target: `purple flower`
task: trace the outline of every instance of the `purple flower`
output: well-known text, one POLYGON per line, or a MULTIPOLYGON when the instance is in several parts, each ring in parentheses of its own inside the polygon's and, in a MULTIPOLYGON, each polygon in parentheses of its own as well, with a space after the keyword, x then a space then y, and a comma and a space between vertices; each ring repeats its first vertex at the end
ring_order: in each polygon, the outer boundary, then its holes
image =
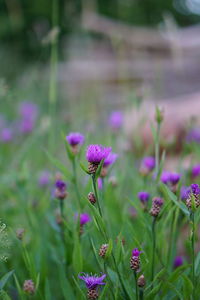
POLYGON ((180 256, 176 256, 174 260, 174 264, 173 262, 174 268, 176 268, 182 265, 183 263, 183 258, 180 256))
POLYGON ((160 177, 160 180, 165 184, 166 184, 170 181, 170 177, 171 173, 168 171, 163 171, 160 177))
POLYGON ((154 204, 160 207, 163 205, 163 199, 158 197, 155 197, 153 200, 154 204))
POLYGON ((136 248, 132 250, 132 256, 135 257, 139 257, 142 252, 143 251, 139 251, 138 248, 136 248))
POLYGON ((105 282, 103 282, 104 278, 105 280, 106 274, 104 274, 101 276, 100 277, 96 275, 90 275, 83 273, 82 273, 83 274, 82 276, 78 275, 79 278, 85 282, 87 288, 89 289, 98 287, 100 285, 105 285, 105 282))
POLYGON ((142 191, 138 193, 138 197, 141 202, 144 203, 148 202, 150 195, 148 192, 142 191))
POLYGON ((189 196, 191 191, 190 188, 191 187, 182 186, 180 190, 180 194, 181 200, 185 200, 188 199, 188 195, 189 196))
POLYGON ((35 120, 37 116, 38 112, 38 108, 37 105, 32 102, 21 102, 19 108, 19 112, 22 118, 24 119, 28 119, 35 120))
POLYGON ((91 219, 89 215, 90 214, 84 213, 82 214, 80 214, 80 225, 82 226, 91 221, 91 219))
POLYGON ((152 171, 155 167, 155 158, 150 156, 148 157, 144 157, 141 164, 142 166, 143 167, 147 169, 148 171, 152 171))
POLYGON ((65 182, 61 180, 57 180, 55 184, 55 187, 60 191, 64 191, 66 188, 66 183, 65 182))
POLYGON ((114 163, 118 157, 119 156, 115 153, 111 153, 111 151, 106 158, 105 158, 103 166, 106 167, 114 163))
POLYGON ((6 143, 10 142, 13 138, 13 134, 11 129, 9 128, 3 128, 1 131, 1 137, 0 137, 2 142, 6 143))
POLYGON ((75 132, 76 133, 71 133, 67 136, 66 137, 67 142, 72 146, 75 146, 79 144, 82 145, 84 142, 84 137, 81 133, 75 132))
POLYGON ((110 115, 109 119, 109 123, 110 127, 114 130, 118 130, 122 127, 123 121, 123 115, 121 111, 113 111, 110 115))
POLYGON ((194 178, 200 176, 200 164, 196 164, 198 165, 193 166, 192 171, 192 177, 194 178))
POLYGON ((172 185, 176 185, 179 181, 181 177, 181 175, 177 173, 170 173, 169 178, 169 180, 172 185))
POLYGON ((51 175, 50 172, 46 171, 44 171, 40 173, 39 177, 38 182, 40 186, 45 186, 49 184, 50 182, 51 175))
POLYGON ((87 149, 86 156, 88 162, 93 163, 100 163, 101 161, 102 160, 106 158, 111 151, 113 149, 110 147, 104 147, 101 145, 89 145, 87 149))
POLYGON ((26 120, 26 118, 21 120, 20 119, 19 128, 20 132, 24 134, 30 133, 32 132, 35 125, 35 121, 27 118, 26 120))
POLYGON ((98 177, 97 182, 98 186, 98 190, 99 188, 101 190, 103 187, 103 181, 101 177, 98 177))
POLYGON ((188 133, 186 137, 186 140, 188 143, 193 142, 200 143, 200 129, 198 128, 195 128, 191 129, 188 133))
POLYGON ((191 191, 194 195, 199 195, 200 193, 200 188, 198 184, 192 184, 190 185, 191 191))

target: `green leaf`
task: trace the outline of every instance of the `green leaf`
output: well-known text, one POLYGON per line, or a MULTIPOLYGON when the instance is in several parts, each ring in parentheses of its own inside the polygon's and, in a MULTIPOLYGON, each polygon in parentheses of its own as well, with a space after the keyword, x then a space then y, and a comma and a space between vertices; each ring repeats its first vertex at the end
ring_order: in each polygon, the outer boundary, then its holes
POLYGON ((190 279, 184 274, 181 275, 181 276, 183 280, 183 295, 184 297, 182 298, 186 299, 190 299, 190 297, 192 294, 193 289, 193 285, 190 279))
MULTIPOLYGON (((76 279, 73 277, 73 279, 77 289, 78 292, 79 290, 79 294, 81 298, 81 299, 79 300, 84 299, 86 300, 86 296, 81 289, 79 284, 78 284, 76 279)), ((79 299, 78 297, 77 299, 79 299)))
POLYGON ((161 190, 165 196, 167 199, 167 197, 173 201, 177 207, 179 207, 185 215, 189 216, 189 212, 186 207, 182 202, 178 202, 177 199, 177 198, 174 193, 172 193, 170 189, 166 185, 161 182, 159 185, 159 186, 161 190))
POLYGON ((50 161, 54 166, 60 170, 67 179, 71 180, 71 176, 69 172, 65 166, 57 159, 52 156, 49 152, 45 151, 46 154, 50 161))
POLYGON ((52 300, 51 295, 51 293, 49 281, 46 277, 45 284, 45 300, 52 300))
POLYGON ((107 283, 104 287, 100 295, 99 300, 103 300, 107 298, 105 298, 106 292, 108 289, 109 288, 109 284, 107 283))
POLYGON ((200 271, 200 252, 198 252, 198 253, 195 260, 195 274, 198 275, 199 275, 200 271))
POLYGON ((102 231, 105 232, 105 226, 103 220, 95 206, 90 203, 88 203, 91 210, 92 210, 92 214, 94 218, 95 226, 96 224, 97 229, 102 231))
POLYGON ((2 290, 9 279, 12 275, 13 275, 14 271, 15 270, 10 271, 3 276, 0 280, 0 290, 2 290))
POLYGON ((88 172, 88 170, 80 161, 80 166, 84 172, 88 174, 88 175, 92 175, 88 172))

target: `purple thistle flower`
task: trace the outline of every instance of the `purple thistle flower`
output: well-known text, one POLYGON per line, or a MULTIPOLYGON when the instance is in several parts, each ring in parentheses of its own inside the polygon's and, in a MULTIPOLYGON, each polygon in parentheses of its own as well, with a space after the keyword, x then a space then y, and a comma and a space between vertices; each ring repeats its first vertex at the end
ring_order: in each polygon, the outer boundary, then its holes
POLYGON ((98 190, 99 188, 101 190, 103 187, 103 181, 101 177, 98 177, 97 182, 98 186, 98 190))
POLYGON ((193 142, 200 143, 200 129, 198 128, 192 128, 188 133, 186 137, 186 141, 189 143, 193 142))
POLYGON ((118 130, 122 127, 123 121, 123 115, 121 111, 113 111, 110 115, 109 119, 109 123, 110 127, 114 130, 118 130))
POLYGON ((196 195, 199 195, 200 193, 200 188, 198 184, 192 184, 190 185, 191 191, 192 193, 196 195))
POLYGON ((65 182, 61 180, 57 180, 55 184, 55 187, 60 191, 64 191, 66 188, 66 183, 65 182))
POLYGON ((51 175, 50 172, 46 171, 44 171, 40 173, 39 177, 38 182, 40 186, 45 186, 49 184, 50 182, 51 175))
POLYGON ((160 207, 164 204, 162 203, 164 203, 162 198, 156 197, 153 199, 154 204, 160 207))
POLYGON ((86 213, 82 213, 84 214, 80 214, 80 225, 82 226, 91 221, 90 215, 86 213))
POLYGON ((192 171, 192 177, 194 178, 200 176, 200 164, 196 164, 198 165, 193 166, 192 171))
POLYGON ((148 192, 142 191, 138 193, 138 197, 140 201, 144 204, 144 203, 148 202, 150 195, 148 192))
POLYGON ((67 136, 66 137, 67 142, 72 146, 75 146, 79 144, 82 145, 84 143, 84 139, 85 139, 83 135, 81 133, 75 132, 73 133, 71 133, 67 136))
POLYGON ((164 182, 162 183, 167 184, 170 180, 171 173, 168 171, 163 171, 160 177, 161 182, 164 182))
POLYGON ((105 282, 103 282, 104 278, 105 280, 106 274, 101 275, 103 276, 91 275, 87 275, 89 274, 81 273, 83 274, 82 276, 78 275, 79 278, 85 282, 87 288, 90 289, 98 287, 100 285, 105 285, 105 282))
POLYGON ((190 187, 182 186, 180 190, 180 194, 181 200, 185 200, 184 201, 189 197, 191 191, 190 187))
POLYGON ((132 250, 132 257, 139 257, 142 252, 143 251, 139 251, 138 248, 136 248, 132 250))
POLYGON ((155 158, 150 156, 148 157, 144 157, 141 163, 142 167, 146 168, 148 171, 152 171, 155 167, 155 158))
POLYGON ((38 112, 38 108, 37 105, 32 102, 21 102, 19 106, 19 112, 22 118, 24 119, 28 119, 35 120, 37 116, 38 112))
POLYGON ((19 129, 21 133, 25 134, 30 133, 32 132, 35 125, 35 120, 30 119, 26 118, 25 118, 21 120, 20 119, 19 125, 19 129))
POLYGON ((177 173, 170 173, 169 178, 169 182, 173 185, 175 185, 180 181, 181 175, 177 173))
POLYGON ((114 163, 118 157, 119 156, 115 153, 111 153, 111 151, 106 158, 105 158, 103 166, 106 167, 114 163))
POLYGON ((176 268, 182 265, 183 265, 183 258, 180 256, 176 256, 174 260, 173 266, 175 267, 173 268, 176 268))
POLYGON ((100 163, 101 161, 102 160, 106 158, 111 151, 113 149, 110 147, 104 147, 101 145, 97 145, 98 144, 94 145, 89 145, 87 149, 86 155, 86 159, 91 163, 100 163))
POLYGON ((1 130, 1 134, 0 138, 2 142, 6 143, 10 142, 13 138, 13 133, 11 129, 9 128, 4 128, 1 130))

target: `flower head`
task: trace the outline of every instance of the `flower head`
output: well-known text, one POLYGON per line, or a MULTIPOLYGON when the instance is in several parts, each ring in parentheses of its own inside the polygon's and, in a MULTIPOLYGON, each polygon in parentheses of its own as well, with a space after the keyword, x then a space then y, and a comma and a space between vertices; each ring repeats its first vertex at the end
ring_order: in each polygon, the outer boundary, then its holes
POLYGON ((21 102, 19 108, 19 112, 22 118, 24 119, 28 119, 35 120, 37 116, 38 112, 38 108, 36 104, 32 102, 24 101, 26 102, 21 102))
POLYGON ((85 282, 87 288, 89 289, 98 287, 100 285, 105 285, 105 282, 103 282, 104 278, 105 280, 106 274, 104 274, 101 276, 94 275, 90 275, 83 273, 82 273, 83 274, 82 276, 78 275, 79 278, 85 282))
POLYGON ((32 132, 35 125, 35 120, 30 119, 26 118, 25 118, 21 120, 20 119, 19 125, 19 129, 21 133, 26 134, 30 133, 32 132))
POLYGON ((153 199, 153 203, 158 206, 161 207, 163 204, 163 199, 158 197, 156 197, 153 199))
POLYGON ((11 129, 6 127, 7 128, 3 128, 1 131, 0 137, 2 142, 7 143, 11 141, 13 137, 13 133, 11 129))
POLYGON ((106 158, 105 158, 103 166, 106 167, 114 163, 118 157, 119 156, 115 153, 111 153, 111 151, 106 158))
POLYGON ((173 262, 174 268, 176 268, 182 265, 183 263, 183 258, 180 256, 176 256, 174 260, 174 264, 173 262))
POLYGON ((91 221, 91 219, 89 215, 90 214, 84 213, 82 214, 80 214, 80 225, 82 226, 91 221))
POLYGON ((46 171, 42 171, 39 175, 39 177, 38 182, 40 186, 45 186, 49 184, 50 182, 51 175, 50 172, 46 171))
POLYGON ((180 190, 180 194, 181 200, 186 200, 188 197, 190 193, 190 187, 182 186, 180 190))
POLYGON ((198 164, 192 167, 192 169, 191 174, 192 172, 192 177, 194 178, 200 176, 200 164, 198 164))
POLYGON ((109 119, 109 123, 110 127, 114 130, 118 130, 122 127, 123 121, 123 115, 121 111, 113 111, 110 115, 109 119))
POLYGON ((55 186, 58 190, 62 191, 66 189, 66 183, 65 182, 61 180, 57 180, 55 184, 55 186))
POLYGON ((200 195, 200 188, 198 184, 191 184, 190 189, 191 187, 191 193, 195 195, 200 195))
POLYGON ((186 137, 186 140, 188 143, 193 142, 200 143, 200 129, 198 128, 192 128, 188 133, 186 137))
POLYGON ((166 171, 164 170, 161 175, 160 180, 165 184, 166 184, 170 181, 170 177, 171 173, 168 171, 166 171))
POLYGON ((142 191, 138 193, 138 197, 141 202, 144 203, 148 202, 150 195, 148 192, 142 191))
POLYGON ((143 251, 139 251, 138 248, 136 248, 132 250, 132 256, 135 257, 139 257, 142 252, 143 251))
POLYGON ((97 145, 98 144, 94 145, 89 145, 87 149, 86 156, 88 162, 93 163, 99 163, 108 156, 112 149, 110 148, 112 147, 104 147, 101 145, 97 145))
POLYGON ((79 144, 82 145, 84 142, 84 137, 81 133, 75 132, 76 133, 71 133, 67 136, 66 137, 67 142, 72 146, 75 146, 79 144))
POLYGON ((170 173, 169 177, 169 181, 172 185, 176 185, 180 180, 181 176, 181 174, 175 173, 170 173))
POLYGON ((155 158, 150 156, 146 157, 144 157, 141 164, 142 166, 143 167, 147 169, 148 171, 152 171, 155 167, 155 158))

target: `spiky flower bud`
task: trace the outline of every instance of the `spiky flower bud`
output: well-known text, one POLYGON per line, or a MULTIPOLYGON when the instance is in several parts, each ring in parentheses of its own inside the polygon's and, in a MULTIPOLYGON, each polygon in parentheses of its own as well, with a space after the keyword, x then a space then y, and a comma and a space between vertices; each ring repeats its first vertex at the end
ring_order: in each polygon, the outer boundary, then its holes
POLYGON ((153 198, 152 203, 152 207, 150 211, 150 213, 153 217, 157 217, 159 215, 161 208, 163 204, 163 199, 158 197, 154 197, 156 198, 153 198))
POLYGON ((98 290, 95 288, 90 288, 89 290, 88 288, 87 297, 87 298, 91 300, 98 299, 98 290))
POLYGON ((100 247, 99 252, 99 256, 103 258, 105 258, 106 253, 108 248, 108 244, 104 244, 100 247))
POLYGON ((96 202, 96 198, 93 192, 90 192, 88 195, 88 199, 90 202, 90 203, 94 205, 96 202))
POLYGON ((143 287, 145 286, 146 282, 144 275, 142 273, 141 277, 140 275, 137 281, 138 286, 142 288, 143 287))
POLYGON ((141 251, 138 250, 138 248, 134 248, 136 249, 133 249, 132 254, 132 256, 130 260, 130 267, 132 270, 137 272, 139 270, 140 266, 140 257, 141 251))
POLYGON ((25 229, 23 228, 18 228, 16 231, 16 235, 19 240, 22 240, 24 236, 25 232, 25 229))
POLYGON ((25 280, 23 286, 24 293, 25 292, 29 294, 34 294, 35 292, 35 287, 34 283, 30 278, 29 280, 25 280))
POLYGON ((192 201, 194 201, 194 204, 197 209, 200 205, 200 189, 198 184, 192 184, 190 187, 190 192, 188 194, 186 201, 186 205, 190 211, 192 208, 192 201))

